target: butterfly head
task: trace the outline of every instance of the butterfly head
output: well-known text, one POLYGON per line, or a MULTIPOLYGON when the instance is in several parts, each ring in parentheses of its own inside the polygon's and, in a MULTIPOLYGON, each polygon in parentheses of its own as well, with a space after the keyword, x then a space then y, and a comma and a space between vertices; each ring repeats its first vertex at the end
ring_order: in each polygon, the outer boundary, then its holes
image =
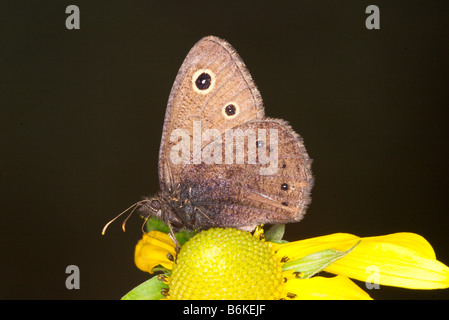
POLYGON ((154 217, 162 220, 162 202, 160 196, 155 196, 150 198, 146 197, 142 200, 135 203, 119 214, 105 225, 102 231, 103 236, 107 228, 110 224, 125 213, 129 212, 128 216, 127 216, 122 224, 123 231, 125 231, 125 226, 127 221, 135 211, 137 213, 145 219, 145 223, 149 218, 154 217))
POLYGON ((146 197, 142 200, 136 203, 136 206, 135 211, 141 216, 145 219, 149 219, 151 217, 155 217, 160 219, 162 215, 162 202, 161 198, 157 195, 149 198, 146 197))

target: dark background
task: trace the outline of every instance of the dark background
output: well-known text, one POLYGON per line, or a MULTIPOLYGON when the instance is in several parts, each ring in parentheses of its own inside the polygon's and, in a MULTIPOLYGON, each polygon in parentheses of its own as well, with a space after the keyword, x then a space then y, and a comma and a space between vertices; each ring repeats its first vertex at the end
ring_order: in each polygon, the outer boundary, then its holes
MULTIPOLYGON (((316 180, 311 207, 302 223, 287 226, 286 239, 295 240, 337 232, 347 232, 362 236, 382 235, 402 231, 415 232, 425 237, 433 246, 440 261, 449 265, 448 206, 448 132, 447 128, 449 28, 447 1, 350 1, 225 1, 221 2, 205 1, 56 1, 2 1, 0 5, 0 147, 1 272, 0 299, 117 299, 150 276, 134 267, 133 257, 134 245, 141 236, 141 220, 134 216, 128 224, 126 233, 121 232, 120 223, 112 225, 104 237, 100 233, 103 225, 128 205, 158 190, 157 159, 167 98, 178 69, 188 51, 201 37, 212 34, 228 40, 243 58, 262 94, 268 116, 286 119, 304 138, 309 155, 314 159, 313 169, 316 180), (67 30, 65 7, 78 4, 81 14, 81 30, 67 30), (367 30, 365 8, 372 3, 380 7, 380 30, 367 30), (80 290, 67 290, 65 268, 72 264, 80 266, 80 290)), ((448 299, 449 290, 416 291, 383 287, 369 292, 375 299, 448 299)))

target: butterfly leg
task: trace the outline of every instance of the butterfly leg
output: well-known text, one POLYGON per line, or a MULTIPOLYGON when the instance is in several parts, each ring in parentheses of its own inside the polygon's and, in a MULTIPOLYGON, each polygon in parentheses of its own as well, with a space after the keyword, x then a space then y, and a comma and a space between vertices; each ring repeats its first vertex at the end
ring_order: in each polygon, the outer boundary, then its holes
POLYGON ((199 211, 202 215, 208 219, 211 224, 211 226, 215 225, 215 224, 207 214, 203 212, 200 208, 195 206, 194 209, 194 211, 199 211))
POLYGON ((181 247, 175 236, 172 225, 171 225, 170 221, 167 221, 168 226, 170 231, 168 235, 175 244, 175 252, 178 254, 181 248, 181 247))

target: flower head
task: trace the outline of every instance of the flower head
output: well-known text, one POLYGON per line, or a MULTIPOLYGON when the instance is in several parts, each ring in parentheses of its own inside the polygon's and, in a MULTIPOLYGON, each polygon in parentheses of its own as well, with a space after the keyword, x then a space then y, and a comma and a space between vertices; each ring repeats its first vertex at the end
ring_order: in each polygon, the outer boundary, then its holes
POLYGON ((280 241, 283 233, 268 231, 265 240, 263 229, 259 228, 253 234, 230 228, 213 228, 197 234, 188 240, 176 255, 175 245, 166 233, 154 230, 144 235, 136 246, 135 257, 136 265, 142 270, 151 273, 162 270, 165 274, 159 277, 160 281, 148 281, 130 292, 125 298, 145 299, 147 290, 154 292, 155 287, 161 289, 164 296, 169 299, 372 299, 366 292, 350 279, 351 278, 371 284, 396 286, 414 289, 436 289, 449 287, 449 268, 435 258, 435 254, 429 243, 421 236, 411 233, 398 233, 385 236, 362 238, 350 234, 340 233, 292 242, 280 241), (336 275, 329 277, 318 275, 321 271, 336 275))
POLYGON ((233 229, 212 228, 196 235, 183 246, 173 266, 169 284, 169 298, 174 299, 278 299, 284 296, 283 274, 281 264, 271 247, 248 233, 233 229))

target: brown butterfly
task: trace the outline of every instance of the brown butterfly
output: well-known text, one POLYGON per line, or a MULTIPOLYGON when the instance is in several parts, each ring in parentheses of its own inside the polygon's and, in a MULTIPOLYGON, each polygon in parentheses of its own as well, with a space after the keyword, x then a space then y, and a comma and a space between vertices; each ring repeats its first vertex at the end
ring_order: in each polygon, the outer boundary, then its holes
POLYGON ((160 192, 156 195, 138 202, 126 210, 138 211, 145 218, 153 216, 166 222, 175 227, 195 230, 213 227, 232 227, 249 231, 261 224, 281 224, 300 221, 303 217, 310 201, 310 193, 313 183, 310 159, 303 144, 302 138, 283 120, 265 117, 261 95, 243 62, 231 45, 224 40, 213 36, 207 36, 196 43, 190 51, 181 66, 170 93, 165 118, 159 155, 159 174, 160 192))

